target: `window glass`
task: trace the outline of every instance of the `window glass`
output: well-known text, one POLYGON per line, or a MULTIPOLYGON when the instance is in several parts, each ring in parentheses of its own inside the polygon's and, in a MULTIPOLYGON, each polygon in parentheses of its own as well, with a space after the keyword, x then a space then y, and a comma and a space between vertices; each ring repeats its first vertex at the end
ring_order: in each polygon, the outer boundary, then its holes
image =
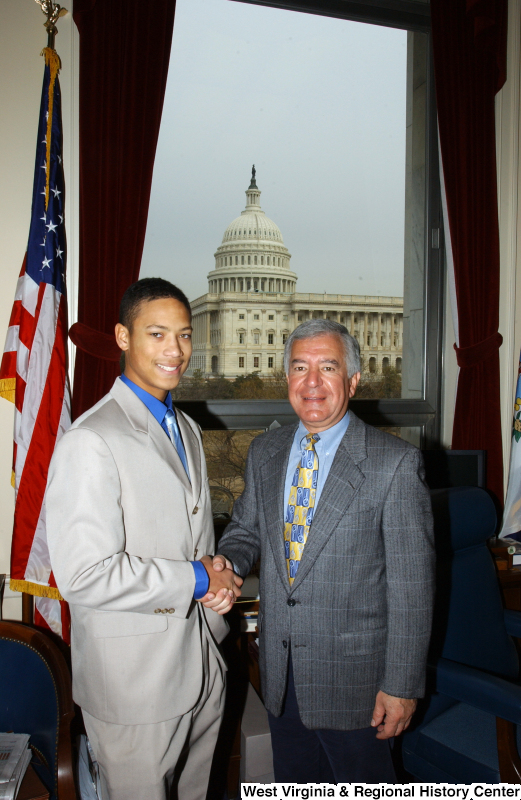
POLYGON ((260 430, 233 431, 211 430, 204 430, 203 435, 203 445, 206 458, 212 503, 212 510, 214 514, 231 514, 234 500, 242 493, 244 486, 243 478, 245 470, 247 452, 252 439, 264 431, 260 430))
POLYGON ((425 280, 427 192, 428 36, 422 33, 224 0, 178 0, 169 75, 157 152, 141 276, 160 274, 178 284, 190 297, 193 313, 193 361, 179 391, 186 398, 192 390, 210 399, 251 397, 277 400, 284 395, 283 348, 289 334, 301 321, 324 318, 341 322, 361 345, 362 377, 357 398, 422 400, 425 396, 425 280), (255 71, 251 69, 252 52, 267 54, 255 71), (237 333, 239 319, 250 336, 237 333), (248 119, 248 136, 244 136, 244 119, 248 119), (258 349, 270 344, 270 355, 258 349))

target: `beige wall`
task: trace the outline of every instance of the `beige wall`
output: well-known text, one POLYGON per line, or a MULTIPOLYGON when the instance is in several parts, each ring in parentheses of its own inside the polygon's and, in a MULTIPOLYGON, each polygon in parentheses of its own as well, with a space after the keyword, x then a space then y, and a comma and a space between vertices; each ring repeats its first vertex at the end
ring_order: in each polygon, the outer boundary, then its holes
MULTIPOLYGON (((500 353, 500 382, 505 484, 505 492, 507 483, 510 451, 513 402, 521 343, 521 253, 517 242, 521 243, 519 195, 521 184, 521 177, 519 156, 521 127, 520 80, 521 0, 509 0, 509 22, 506 84, 496 98, 496 119, 501 269, 500 296, 500 323, 499 328, 504 340, 500 353)), ((454 400, 457 381, 457 366, 453 344, 455 340, 446 286, 447 306, 444 336, 442 443, 450 447, 452 433, 454 400)))
MULTIPOLYGON (((0 333, 1 350, 7 329, 17 280, 26 247, 29 225, 38 117, 44 65, 40 52, 47 42, 47 35, 43 26, 44 16, 34 0, 2 0, 2 24, 0 28, 0 69, 3 79, 0 85, 0 101, 2 123, 0 129, 0 173, 3 177, 0 198, 0 218, 2 228, 0 238, 0 333)), ((77 52, 77 33, 73 32, 72 15, 59 19, 56 46, 62 60, 61 82, 64 128, 64 159, 67 196, 66 216, 69 248, 69 279, 72 283, 73 307, 77 273, 74 267, 77 249, 77 226, 73 223, 77 217, 77 203, 72 202, 77 184, 77 160, 70 135, 76 109, 71 67, 77 52)), ((12 451, 13 405, 0 398, 0 573, 9 573, 9 565, 14 499, 10 482, 12 451)), ((18 618, 21 612, 20 595, 7 590, 4 603, 4 617, 18 618)))

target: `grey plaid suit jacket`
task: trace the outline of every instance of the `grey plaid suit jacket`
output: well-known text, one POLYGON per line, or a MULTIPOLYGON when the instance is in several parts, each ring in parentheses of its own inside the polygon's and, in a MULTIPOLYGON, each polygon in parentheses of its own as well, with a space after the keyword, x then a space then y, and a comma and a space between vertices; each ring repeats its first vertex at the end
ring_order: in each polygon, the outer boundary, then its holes
POLYGON ((434 559, 431 509, 420 452, 408 443, 370 427, 350 412, 349 428, 341 442, 316 509, 296 579, 289 586, 283 542, 284 483, 295 426, 285 426, 253 440, 247 459, 244 494, 235 502, 232 520, 219 544, 219 551, 232 561, 244 577, 261 556, 259 631, 261 684, 266 707, 277 717, 281 712, 287 675, 288 657, 291 649, 296 692, 302 721, 309 728, 351 730, 369 726, 378 690, 403 698, 421 697, 424 690, 426 655, 429 642, 433 599, 434 559))

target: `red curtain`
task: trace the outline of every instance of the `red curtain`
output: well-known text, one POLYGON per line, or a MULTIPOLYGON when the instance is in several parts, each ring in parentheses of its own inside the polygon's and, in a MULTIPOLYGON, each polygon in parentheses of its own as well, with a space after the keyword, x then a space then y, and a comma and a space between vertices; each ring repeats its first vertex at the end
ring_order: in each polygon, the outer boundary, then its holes
POLYGON ((74 0, 74 18, 80 33, 80 243, 78 326, 71 329, 71 337, 78 345, 74 374, 73 413, 76 417, 95 403, 108 391, 119 371, 111 344, 121 296, 127 287, 138 278, 146 228, 154 160, 169 63, 176 0, 155 0, 150 5, 139 0, 74 0))
POLYGON ((486 449, 488 456, 488 487, 503 504, 503 465, 500 416, 499 369, 499 349, 502 339, 499 333, 499 238, 497 196, 494 97, 505 81, 507 0, 431 0, 433 47, 439 130, 454 266, 459 327, 459 346, 456 351, 460 369, 456 402, 452 449, 486 449))

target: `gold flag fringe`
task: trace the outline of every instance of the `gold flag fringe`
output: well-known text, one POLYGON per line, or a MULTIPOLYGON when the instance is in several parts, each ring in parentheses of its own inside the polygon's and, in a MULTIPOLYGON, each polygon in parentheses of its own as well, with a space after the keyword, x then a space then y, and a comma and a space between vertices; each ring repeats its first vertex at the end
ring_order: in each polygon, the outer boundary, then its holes
POLYGON ((0 380, 0 396, 13 403, 15 402, 16 378, 5 378, 0 380))
POLYGON ((57 588, 38 584, 28 581, 11 578, 9 586, 12 591, 23 592, 39 597, 45 597, 58 600, 63 600, 63 599, 57 588))
POLYGON ((14 489, 16 485, 16 477, 14 469, 13 468, 11 475, 11 485, 14 489))
POLYGON ((50 167, 50 161, 51 141, 53 112, 54 90, 56 78, 61 66, 61 61, 56 51, 50 47, 46 47, 42 51, 41 55, 45 57, 45 63, 50 69, 50 79, 49 88, 47 125, 46 142, 46 178, 45 201, 45 210, 47 210, 49 197, 50 167))

